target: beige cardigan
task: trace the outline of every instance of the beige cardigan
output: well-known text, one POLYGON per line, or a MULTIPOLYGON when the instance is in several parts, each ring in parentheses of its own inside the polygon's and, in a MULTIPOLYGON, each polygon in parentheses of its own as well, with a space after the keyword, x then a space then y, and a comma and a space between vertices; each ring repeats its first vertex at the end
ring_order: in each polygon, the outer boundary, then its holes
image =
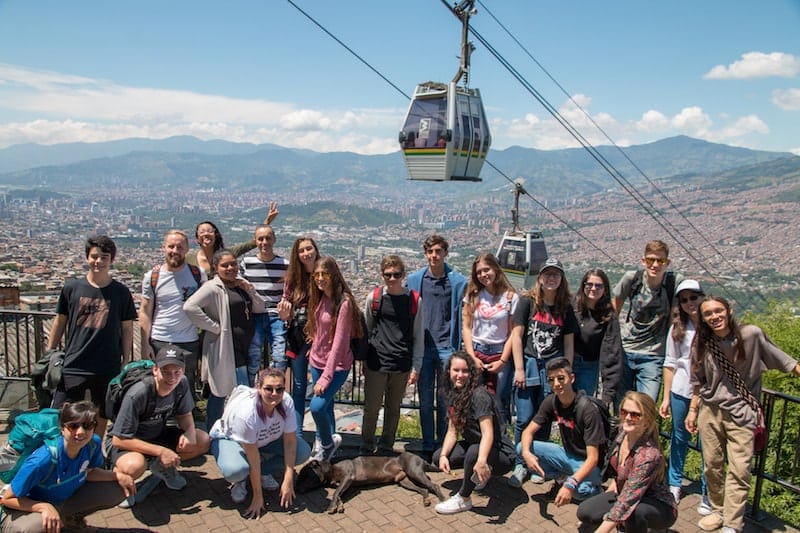
MULTIPOLYGON (((202 382, 208 382, 212 394, 219 397, 226 397, 236 385, 233 339, 230 320, 228 292, 220 278, 215 277, 202 285, 183 305, 184 312, 195 326, 205 331, 203 337, 201 375, 202 382)), ((266 301, 253 289, 248 293, 252 300, 252 313, 265 313, 266 301)))

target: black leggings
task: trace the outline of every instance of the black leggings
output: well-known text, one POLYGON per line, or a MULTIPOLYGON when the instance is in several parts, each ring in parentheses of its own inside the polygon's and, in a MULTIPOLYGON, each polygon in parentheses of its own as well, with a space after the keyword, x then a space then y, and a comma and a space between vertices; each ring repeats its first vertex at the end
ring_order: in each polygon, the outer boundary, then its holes
MULTIPOLYGON (((459 493, 464 499, 470 496, 476 484, 471 480, 474 466, 477 462, 479 447, 479 443, 470 444, 465 441, 461 441, 456 443, 448 458, 451 468, 464 468, 464 476, 459 493)), ((516 455, 511 445, 492 446, 486 463, 491 467, 493 476, 504 475, 510 471, 514 463, 516 455)), ((440 448, 433 454, 432 463, 438 467, 442 449, 440 448)))
MULTIPOLYGON (((673 525, 676 519, 672 511, 672 507, 661 501, 653 498, 645 497, 637 505, 634 511, 625 522, 625 533, 646 533, 650 529, 666 529, 673 525)), ((580 504, 577 510, 577 517, 583 523, 598 527, 603 521, 603 517, 616 502, 617 496, 614 492, 604 492, 586 500, 580 504)))

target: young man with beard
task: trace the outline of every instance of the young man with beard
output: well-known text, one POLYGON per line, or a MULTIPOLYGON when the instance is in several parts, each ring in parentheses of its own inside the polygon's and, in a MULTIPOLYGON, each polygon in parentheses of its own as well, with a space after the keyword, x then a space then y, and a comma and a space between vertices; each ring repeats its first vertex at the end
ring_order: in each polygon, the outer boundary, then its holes
MULTIPOLYGON (((100 414, 104 412, 106 390, 111 379, 119 373, 122 365, 133 358, 133 325, 136 315, 133 299, 129 289, 119 282, 111 278, 110 269, 116 255, 116 245, 107 235, 88 238, 84 247, 88 269, 87 276, 66 281, 61 291, 47 345, 49 351, 57 348, 65 331, 69 331, 64 352, 63 378, 54 395, 52 407, 58 408, 66 401, 74 402, 84 400, 86 391, 90 392, 92 402, 98 406, 100 414)), ((96 434, 103 436, 107 425, 107 419, 97 416, 96 434)))
POLYGON ((183 311, 183 304, 199 287, 207 278, 203 270, 186 262, 186 256, 189 250, 188 237, 183 231, 172 229, 166 233, 163 243, 165 262, 145 274, 142 281, 142 299, 139 312, 139 321, 141 333, 141 359, 152 359, 155 353, 168 344, 176 345, 187 352, 185 360, 185 373, 190 386, 190 390, 194 391, 195 378, 198 360, 200 356, 200 344, 198 331, 183 311))

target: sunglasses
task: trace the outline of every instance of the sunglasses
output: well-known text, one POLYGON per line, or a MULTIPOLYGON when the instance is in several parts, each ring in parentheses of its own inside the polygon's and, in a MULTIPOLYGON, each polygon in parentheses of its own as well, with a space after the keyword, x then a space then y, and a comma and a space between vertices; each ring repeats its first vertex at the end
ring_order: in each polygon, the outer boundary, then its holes
POLYGON ((383 272, 382 274, 383 278, 387 280, 392 279, 399 279, 403 278, 404 272, 383 272))
POLYGON ((623 419, 629 417, 633 420, 637 420, 641 419, 642 415, 642 412, 630 411, 623 408, 620 408, 620 417, 623 419))
POLYGON ((600 289, 604 289, 604 286, 605 287, 603 283, 598 283, 584 282, 584 287, 589 290, 595 289, 599 290, 600 289))
POLYGON ((82 422, 69 422, 64 424, 63 427, 67 428, 71 432, 75 432, 81 427, 87 431, 91 431, 95 429, 97 425, 96 419, 91 421, 82 422))
POLYGON ((669 260, 666 258, 644 257, 644 261, 647 266, 652 266, 656 263, 662 266, 667 264, 669 260))
POLYGON ((277 387, 265 386, 261 389, 269 393, 277 393, 281 394, 285 391, 285 387, 281 386, 277 387))
POLYGON ((682 303, 694 302, 696 301, 701 297, 697 294, 693 294, 688 296, 682 297, 679 298, 681 304, 682 303))
POLYGON ((545 380, 550 384, 554 384, 556 381, 560 384, 563 384, 567 382, 568 377, 563 375, 558 375, 554 377, 549 377, 545 380))
POLYGON ((314 272, 312 276, 315 279, 330 280, 331 278, 331 274, 327 272, 314 272))

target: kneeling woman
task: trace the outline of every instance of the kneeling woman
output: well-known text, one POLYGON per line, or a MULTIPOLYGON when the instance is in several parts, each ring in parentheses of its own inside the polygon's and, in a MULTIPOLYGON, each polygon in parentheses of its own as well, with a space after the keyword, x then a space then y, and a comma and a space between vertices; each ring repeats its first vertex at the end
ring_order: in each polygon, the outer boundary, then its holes
POLYGON ((443 514, 452 514, 472 509, 471 494, 473 490, 482 490, 492 475, 503 475, 511 470, 516 456, 514 446, 500 426, 497 407, 492 397, 483 385, 479 385, 479 373, 473 358, 463 350, 453 353, 446 366, 447 379, 443 384, 443 395, 448 399, 449 407, 448 429, 441 448, 434 453, 433 461, 443 472, 450 473, 451 468, 464 468, 464 479, 458 492, 448 500, 437 505, 436 512, 443 514))
POLYGON ((578 518, 584 525, 593 527, 595 532, 605 533, 616 530, 618 525, 623 525, 627 533, 645 533, 651 529, 666 529, 674 523, 677 517, 676 503, 670 492, 665 476, 666 461, 659 446, 659 437, 655 402, 649 395, 633 391, 626 394, 620 406, 621 431, 612 446, 609 465, 613 473, 613 479, 607 491, 592 497, 581 503, 577 511, 578 518))
POLYGON ((281 369, 268 368, 260 371, 256 378, 255 389, 240 385, 231 394, 222 416, 212 428, 210 435, 213 439, 211 449, 224 478, 232 483, 231 496, 234 502, 241 503, 246 499, 248 477, 253 490, 251 502, 244 515, 249 518, 259 518, 265 511, 263 489, 272 490, 280 489, 280 502, 284 508, 288 507, 294 500, 294 467, 308 460, 310 453, 308 443, 296 437, 296 420, 291 396, 285 392, 285 375, 281 369), (279 484, 273 476, 282 470, 283 482, 279 484))
POLYGON ((114 507, 135 491, 134 479, 125 474, 102 469, 104 460, 99 436, 93 434, 97 423, 97 408, 88 400, 72 403, 64 403, 58 415, 62 436, 55 445, 55 465, 50 445, 46 444, 34 451, 25 461, 9 485, 4 488, 2 494, 3 515, 0 530, 7 531, 31 532, 58 531, 66 525, 80 529, 83 525, 83 516, 99 510, 114 507))

